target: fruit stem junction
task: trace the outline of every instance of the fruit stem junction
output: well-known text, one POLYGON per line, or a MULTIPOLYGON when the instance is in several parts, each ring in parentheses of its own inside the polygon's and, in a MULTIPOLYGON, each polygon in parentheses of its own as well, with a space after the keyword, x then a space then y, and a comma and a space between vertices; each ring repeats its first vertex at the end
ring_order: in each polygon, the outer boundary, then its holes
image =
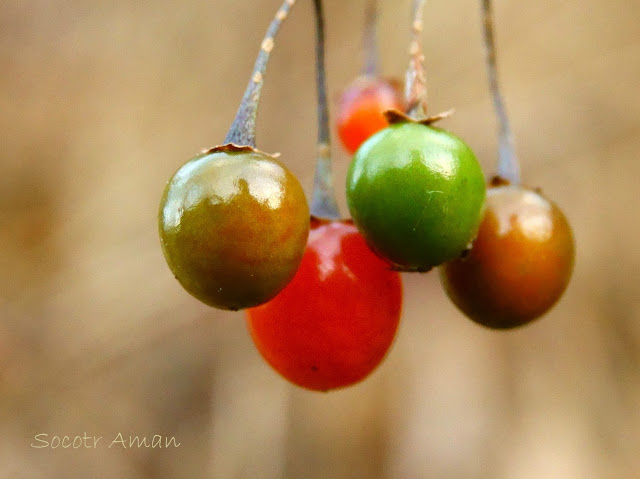
POLYGON ((412 8, 412 15, 411 38, 409 49, 410 60, 408 69, 406 74, 405 93, 407 108, 410 117, 414 119, 419 119, 425 116, 427 109, 427 88, 422 41, 423 23, 423 15, 425 0, 414 0, 412 8))
POLYGON ((282 23, 287 17, 296 0, 285 0, 277 12, 268 29, 261 45, 260 51, 256 60, 251 77, 234 120, 225 139, 225 143, 232 143, 239 146, 256 146, 255 135, 255 128, 257 111, 264 81, 264 77, 271 52, 274 46, 274 41, 282 23))
POLYGON ((318 137, 316 166, 312 199, 311 204, 311 214, 316 217, 335 220, 340 218, 339 212, 335 196, 331 166, 329 116, 327 96, 325 62, 324 16, 321 0, 314 0, 316 24, 316 76, 318 111, 318 137))
POLYGON ((483 17, 483 29, 486 58, 486 63, 489 85, 497 118, 499 123, 498 154, 497 175, 516 185, 520 183, 520 166, 515 151, 513 137, 508 118, 504 102, 499 87, 496 60, 496 52, 492 13, 492 4, 491 0, 481 0, 483 17))

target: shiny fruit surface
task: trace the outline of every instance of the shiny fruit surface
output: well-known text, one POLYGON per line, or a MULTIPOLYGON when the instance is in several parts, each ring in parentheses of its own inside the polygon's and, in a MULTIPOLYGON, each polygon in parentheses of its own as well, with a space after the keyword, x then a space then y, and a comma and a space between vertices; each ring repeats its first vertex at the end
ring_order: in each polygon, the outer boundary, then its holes
POLYGON ((354 222, 372 249, 402 270, 413 271, 424 271, 461 255, 476 233, 481 220, 486 188, 482 170, 472 151, 461 139, 446 131, 417 123, 407 122, 392 125, 379 132, 365 142, 355 154, 347 175, 347 203, 354 222))
POLYGON ((557 206, 535 191, 516 186, 507 185, 490 188, 487 192, 486 210, 478 235, 468 256, 448 263, 441 268, 441 280, 448 295, 459 309, 472 320, 489 327, 502 329, 523 325, 544 314, 556 303, 566 288, 573 270, 575 247, 572 232, 565 216, 557 206))
POLYGON ((248 326, 254 342, 261 354, 274 369, 291 382, 308 389, 324 391, 354 384, 368 376, 383 359, 391 345, 399 323, 402 301, 402 288, 399 273, 389 270, 389 265, 371 252, 361 236, 350 222, 313 220, 308 242, 302 263, 292 282, 270 302, 247 311, 248 326))
POLYGON ((354 153, 362 143, 375 133, 389 125, 382 112, 391 109, 403 110, 402 94, 397 86, 392 82, 381 78, 370 76, 360 76, 342 92, 338 108, 337 127, 339 137, 345 149, 350 153, 354 153))
POLYGON ((162 196, 159 213, 159 231, 163 251, 168 264, 177 279, 188 292, 206 304, 222 309, 237 310, 266 302, 282 290, 294 275, 302 259, 309 229, 309 211, 304 193, 297 179, 279 162, 267 154, 246 148, 240 151, 210 151, 194 158, 182 166, 169 181, 162 196))

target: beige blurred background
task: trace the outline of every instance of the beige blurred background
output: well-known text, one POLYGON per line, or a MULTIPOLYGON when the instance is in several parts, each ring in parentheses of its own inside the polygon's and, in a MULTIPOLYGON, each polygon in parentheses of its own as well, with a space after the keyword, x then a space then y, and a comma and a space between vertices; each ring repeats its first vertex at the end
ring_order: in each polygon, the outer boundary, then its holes
MULTIPOLYGON (((435 274, 405 276, 405 308, 399 335, 386 361, 368 380, 354 387, 325 395, 301 390, 284 381, 263 362, 248 338, 242 313, 224 313, 205 307, 182 290, 163 261, 156 230, 157 207, 166 179, 189 157, 223 139, 244 90, 260 41, 280 0, 95 1, 3 0, 0 4, 0 472, 2 478, 561 478, 640 478, 640 259, 638 219, 640 159, 640 3, 636 0, 496 1, 500 73, 527 184, 539 186, 562 206, 573 224, 578 246, 575 274, 563 300, 542 321, 506 334, 486 330, 463 318, 445 298, 435 274), (104 437, 95 449, 32 448, 36 434, 104 437), (117 435, 175 437, 181 446, 168 449, 107 447, 117 435)), ((457 114, 441 124, 469 141, 489 175, 495 163, 496 131, 483 64, 478 1, 429 0, 426 12, 425 42, 432 112, 456 106, 457 114)), ((269 69, 258 124, 259 147, 278 152, 311 194, 316 129, 311 2, 300 0, 281 32, 269 69)), ((364 1, 326 0, 329 83, 332 98, 357 74, 362 64, 360 40, 364 1)), ((380 29, 383 74, 399 76, 406 66, 409 0, 381 0, 380 29)), ((341 205, 346 215, 343 188, 348 158, 334 141, 335 165, 341 205)))

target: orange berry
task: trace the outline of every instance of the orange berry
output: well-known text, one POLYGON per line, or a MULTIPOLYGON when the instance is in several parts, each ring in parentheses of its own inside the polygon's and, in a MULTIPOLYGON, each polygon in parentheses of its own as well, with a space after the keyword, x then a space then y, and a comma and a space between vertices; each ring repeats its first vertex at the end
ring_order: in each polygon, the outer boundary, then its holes
POLYGON ((370 136, 389 125, 383 114, 385 110, 393 109, 402 110, 403 106, 402 96, 398 86, 393 82, 372 76, 360 76, 347 88, 343 92, 339 103, 337 125, 339 137, 344 147, 350 153, 354 153, 370 136))

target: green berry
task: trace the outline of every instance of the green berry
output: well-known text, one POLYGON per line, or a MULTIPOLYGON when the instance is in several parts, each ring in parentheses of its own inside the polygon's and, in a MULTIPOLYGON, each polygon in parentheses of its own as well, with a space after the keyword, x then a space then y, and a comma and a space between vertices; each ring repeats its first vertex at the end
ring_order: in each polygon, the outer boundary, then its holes
POLYGON ((414 122, 404 122, 392 125, 371 137, 356 152, 348 172, 347 183, 347 202, 353 221, 372 249, 402 270, 424 271, 461 255, 475 236, 480 223, 486 188, 483 172, 473 152, 461 139, 446 131, 414 122))

